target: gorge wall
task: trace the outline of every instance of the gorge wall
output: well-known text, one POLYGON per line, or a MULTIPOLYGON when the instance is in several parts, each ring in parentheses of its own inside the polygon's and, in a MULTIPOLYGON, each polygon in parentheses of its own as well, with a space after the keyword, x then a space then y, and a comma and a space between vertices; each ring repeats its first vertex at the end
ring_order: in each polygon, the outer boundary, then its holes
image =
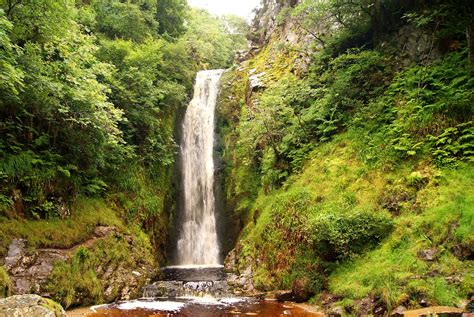
POLYGON ((433 12, 443 7, 438 2, 428 5, 422 1, 413 4, 380 2, 382 8, 351 7, 352 12, 339 12, 340 8, 326 7, 327 12, 344 14, 347 23, 325 33, 308 12, 318 12, 316 7, 298 7, 312 2, 267 1, 255 18, 252 50, 240 56, 240 63, 224 74, 218 110, 219 130, 223 145, 220 151, 223 162, 223 190, 227 213, 232 213, 235 227, 241 228, 235 248, 226 258, 226 268, 241 277, 230 282, 239 294, 284 289, 292 290, 289 298, 301 301, 310 299, 332 314, 379 315, 425 305, 449 305, 466 307, 472 288, 472 239, 473 195, 472 152, 472 83, 466 49, 468 39, 460 32, 465 26, 457 26, 433 12), (361 25, 351 25, 351 13, 366 17, 361 25), (312 26, 318 35, 324 36, 321 41, 307 31, 312 26), (381 28, 379 14, 390 17, 381 28), (458 145, 460 152, 450 150, 448 143, 458 145), (423 17, 432 21, 423 25, 419 23, 423 17), (446 49, 446 43, 455 43, 454 47, 446 49))

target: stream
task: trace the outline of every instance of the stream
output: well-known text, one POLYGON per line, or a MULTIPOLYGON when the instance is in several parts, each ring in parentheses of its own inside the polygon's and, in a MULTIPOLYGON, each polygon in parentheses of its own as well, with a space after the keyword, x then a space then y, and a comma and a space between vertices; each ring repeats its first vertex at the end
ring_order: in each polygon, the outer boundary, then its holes
POLYGON ((134 301, 105 306, 94 307, 92 312, 87 314, 88 317, 144 317, 173 316, 192 317, 257 316, 268 317, 285 316, 308 317, 320 317, 324 315, 309 311, 302 307, 291 304, 281 303, 274 301, 261 301, 253 299, 244 299, 226 298, 218 300, 210 298, 177 299, 172 301, 167 299, 149 301, 143 300, 134 301))

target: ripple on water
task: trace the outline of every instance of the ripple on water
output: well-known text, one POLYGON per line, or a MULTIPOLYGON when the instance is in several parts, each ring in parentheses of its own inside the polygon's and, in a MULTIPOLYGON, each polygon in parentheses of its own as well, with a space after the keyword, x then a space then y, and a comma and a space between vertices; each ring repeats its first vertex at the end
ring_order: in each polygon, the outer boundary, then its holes
POLYGON ((184 317, 202 317, 253 316, 272 317, 283 316, 306 317, 319 317, 324 315, 308 311, 300 307, 289 304, 284 304, 273 301, 259 301, 250 299, 238 298, 225 298, 221 299, 201 298, 190 298, 188 299, 178 299, 171 301, 166 299, 154 301, 140 300, 127 302, 106 306, 95 307, 95 311, 86 316, 95 317, 145 317, 153 316, 184 317))

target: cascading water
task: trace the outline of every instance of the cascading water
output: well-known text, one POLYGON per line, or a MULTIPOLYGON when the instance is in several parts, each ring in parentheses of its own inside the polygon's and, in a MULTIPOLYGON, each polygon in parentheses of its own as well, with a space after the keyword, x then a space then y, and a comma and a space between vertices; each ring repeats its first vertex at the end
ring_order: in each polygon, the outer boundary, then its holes
POLYGON ((271 301, 262 301, 255 299, 233 297, 229 290, 226 274, 220 264, 215 215, 213 146, 214 140, 214 114, 218 90, 218 84, 223 70, 201 71, 197 76, 194 97, 187 110, 183 126, 183 137, 181 146, 184 205, 179 237, 177 245, 178 266, 165 267, 161 270, 163 279, 145 287, 142 299, 96 307, 88 316, 102 317, 107 316, 228 316, 256 315, 264 317, 277 316, 310 316, 321 317, 322 315, 309 313, 300 308, 271 301))
POLYGON ((177 265, 220 265, 219 248, 216 227, 214 187, 214 161, 213 157, 214 137, 214 116, 219 86, 219 80, 224 70, 201 71, 197 74, 193 98, 186 112, 183 125, 183 135, 181 145, 181 171, 184 194, 181 226, 177 246, 177 265))

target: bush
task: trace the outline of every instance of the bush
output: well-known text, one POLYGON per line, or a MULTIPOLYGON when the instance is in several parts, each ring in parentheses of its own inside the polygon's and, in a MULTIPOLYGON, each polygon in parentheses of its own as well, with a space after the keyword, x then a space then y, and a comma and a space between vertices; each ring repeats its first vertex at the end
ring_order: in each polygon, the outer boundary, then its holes
POLYGON ((352 256, 370 248, 378 244, 384 238, 389 235, 393 228, 393 222, 386 214, 360 213, 356 213, 349 215, 323 214, 316 218, 312 226, 313 245, 316 249, 318 254, 327 261, 341 260, 349 258, 352 256))

